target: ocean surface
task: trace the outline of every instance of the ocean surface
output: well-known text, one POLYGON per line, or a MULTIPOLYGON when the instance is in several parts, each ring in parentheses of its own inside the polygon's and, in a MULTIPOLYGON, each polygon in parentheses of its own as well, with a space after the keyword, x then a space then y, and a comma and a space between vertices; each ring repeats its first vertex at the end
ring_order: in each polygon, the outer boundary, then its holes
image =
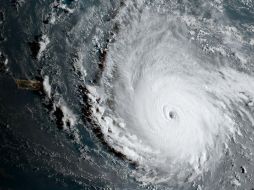
POLYGON ((105 189, 133 190, 152 189, 164 190, 173 189, 204 190, 223 189, 227 190, 236 189, 254 190, 254 24, 254 0, 169 0, 131 0, 1 0, 0 5, 0 190, 25 190, 34 189, 41 190, 50 189, 54 190, 105 189), (18 86, 18 80, 36 81, 40 88, 18 86))

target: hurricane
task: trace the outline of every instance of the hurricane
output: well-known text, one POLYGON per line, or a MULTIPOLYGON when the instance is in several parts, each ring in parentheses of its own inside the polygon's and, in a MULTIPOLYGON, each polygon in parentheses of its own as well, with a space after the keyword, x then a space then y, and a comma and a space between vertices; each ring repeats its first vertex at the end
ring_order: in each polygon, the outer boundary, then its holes
POLYGON ((195 19, 186 13, 182 15, 172 9, 161 7, 155 3, 148 4, 141 1, 127 2, 125 7, 120 10, 114 21, 118 24, 119 28, 113 40, 106 49, 107 54, 103 64, 105 65, 100 82, 92 96, 100 99, 99 103, 94 101, 93 117, 101 129, 104 139, 110 147, 119 152, 128 160, 135 163, 137 167, 133 174, 137 180, 146 183, 180 185, 185 183, 203 179, 205 175, 215 175, 219 164, 230 150, 230 147, 236 136, 241 136, 241 127, 239 122, 250 122, 245 125, 253 125, 253 118, 250 109, 254 95, 254 79, 244 64, 240 64, 231 56, 233 51, 232 44, 227 43, 228 36, 225 30, 230 27, 218 20, 220 16, 220 9, 211 3, 204 3, 203 7, 212 8, 211 19, 201 18, 195 19), (216 43, 210 41, 210 37, 216 39, 216 43), (200 37, 205 33, 206 39, 200 37))
POLYGON ((253 190, 254 186, 254 20, 254 0, 84 0, 53 0, 45 1, 8 0, 0 2, 0 188, 17 190, 38 189, 77 190, 81 189, 152 190, 253 190))

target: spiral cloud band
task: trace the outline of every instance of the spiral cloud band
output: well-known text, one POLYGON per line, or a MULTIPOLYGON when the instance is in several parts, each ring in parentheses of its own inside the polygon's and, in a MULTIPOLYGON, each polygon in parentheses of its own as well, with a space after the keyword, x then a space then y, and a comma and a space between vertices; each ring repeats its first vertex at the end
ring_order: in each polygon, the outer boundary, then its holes
MULTIPOLYGON (((220 54, 211 56, 202 50, 197 43, 191 39, 188 22, 182 17, 175 15, 159 15, 147 8, 143 8, 141 13, 138 2, 136 7, 130 4, 116 18, 121 27, 114 43, 110 44, 106 60, 106 65, 101 82, 101 86, 97 90, 97 95, 103 100, 98 106, 101 113, 93 112, 100 126, 106 142, 117 151, 122 153, 128 159, 137 163, 141 171, 134 173, 140 181, 152 181, 156 183, 171 181, 178 183, 186 179, 192 180, 206 172, 215 170, 217 165, 223 157, 230 141, 236 135, 241 135, 237 121, 237 113, 247 113, 246 104, 254 95, 254 78, 246 72, 235 67, 229 58, 220 54)), ((247 118, 252 121, 252 117, 247 118)))

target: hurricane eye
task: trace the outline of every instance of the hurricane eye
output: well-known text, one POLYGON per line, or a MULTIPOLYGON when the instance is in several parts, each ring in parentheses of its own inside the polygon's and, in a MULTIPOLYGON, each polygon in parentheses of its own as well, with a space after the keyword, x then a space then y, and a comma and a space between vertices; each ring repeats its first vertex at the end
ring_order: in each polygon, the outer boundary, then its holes
POLYGON ((174 109, 170 108, 167 106, 166 106, 163 108, 164 116, 167 120, 173 120, 177 119, 177 113, 174 109))
POLYGON ((176 117, 176 112, 172 111, 170 111, 169 114, 168 114, 170 119, 175 119, 176 117))

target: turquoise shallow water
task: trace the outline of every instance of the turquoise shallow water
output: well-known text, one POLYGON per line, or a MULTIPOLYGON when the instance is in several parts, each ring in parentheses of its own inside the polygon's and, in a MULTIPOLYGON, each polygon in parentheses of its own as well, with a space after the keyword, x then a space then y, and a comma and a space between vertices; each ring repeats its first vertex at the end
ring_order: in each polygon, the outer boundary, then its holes
MULTIPOLYGON (((248 120, 249 114, 253 115, 253 109, 251 96, 245 103, 248 107, 246 113, 242 115, 235 110, 240 109, 237 105, 233 112, 241 118, 235 122, 241 127, 242 136, 230 139, 229 150, 224 152, 222 161, 216 167, 216 173, 208 172, 199 179, 192 181, 187 178, 183 184, 161 183, 143 181, 135 175, 140 166, 128 157, 122 149, 117 149, 107 141, 100 125, 92 119, 91 89, 86 86, 95 87, 102 86, 101 81, 105 67, 106 58, 108 50, 120 37, 128 29, 128 24, 141 18, 143 13, 146 8, 167 19, 173 15, 180 21, 184 23, 182 27, 168 26, 176 38, 192 41, 196 48, 205 53, 203 59, 216 60, 222 64, 229 64, 233 68, 253 76, 254 24, 254 2, 250 0, 241 0, 228 1, 219 0, 208 2, 200 0, 181 0, 169 2, 135 1, 133 7, 129 5, 131 1, 112 0, 108 1, 96 0, 56 1, 14 1, 2 0, 0 4, 0 130, 0 189, 140 189, 254 189, 254 182, 251 175, 254 171, 252 151, 253 139, 253 133, 252 120, 248 120), (41 91, 34 91, 20 89, 15 85, 15 79, 35 80, 43 82, 41 91), (123 21, 116 20, 122 15, 123 21)), ((151 172, 151 176, 156 175, 151 172)), ((99 98, 95 101, 100 102, 99 98)))

